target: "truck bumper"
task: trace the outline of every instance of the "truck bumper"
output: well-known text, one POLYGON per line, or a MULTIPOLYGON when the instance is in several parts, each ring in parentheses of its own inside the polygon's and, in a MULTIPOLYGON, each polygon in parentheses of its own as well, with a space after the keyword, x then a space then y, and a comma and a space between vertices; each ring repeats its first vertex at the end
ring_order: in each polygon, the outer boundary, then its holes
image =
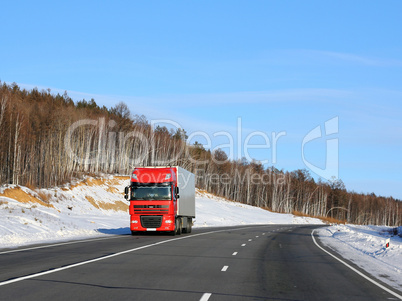
POLYGON ((175 231, 175 219, 174 215, 160 215, 156 216, 148 215, 131 215, 130 222, 130 230, 133 231, 175 231))

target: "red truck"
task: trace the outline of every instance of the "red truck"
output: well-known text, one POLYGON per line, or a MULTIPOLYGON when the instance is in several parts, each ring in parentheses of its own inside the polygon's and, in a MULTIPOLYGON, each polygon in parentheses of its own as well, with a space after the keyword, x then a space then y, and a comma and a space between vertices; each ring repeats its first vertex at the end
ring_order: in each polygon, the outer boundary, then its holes
POLYGON ((174 235, 179 235, 182 233, 190 233, 192 228, 193 218, 195 218, 195 176, 190 172, 178 166, 160 166, 158 167, 139 167, 134 169, 131 176, 130 185, 125 188, 125 198, 130 201, 129 211, 130 215, 130 229, 133 236, 136 232, 143 231, 167 231, 174 235))

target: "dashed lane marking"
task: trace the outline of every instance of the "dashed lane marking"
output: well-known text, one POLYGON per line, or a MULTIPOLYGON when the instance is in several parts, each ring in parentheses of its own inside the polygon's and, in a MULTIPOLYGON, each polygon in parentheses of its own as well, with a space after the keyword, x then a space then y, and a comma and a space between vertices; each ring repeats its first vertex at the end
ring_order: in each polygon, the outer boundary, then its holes
POLYGON ((210 293, 204 293, 200 300, 201 301, 208 301, 212 294, 210 293))

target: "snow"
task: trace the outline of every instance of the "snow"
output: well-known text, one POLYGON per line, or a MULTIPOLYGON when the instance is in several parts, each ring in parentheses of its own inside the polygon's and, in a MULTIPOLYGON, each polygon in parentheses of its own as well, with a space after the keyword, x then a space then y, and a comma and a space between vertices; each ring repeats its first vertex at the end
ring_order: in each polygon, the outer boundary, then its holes
POLYGON ((402 238, 396 235, 392 235, 392 228, 383 226, 369 226, 351 225, 347 224, 345 225, 335 225, 317 230, 321 243, 340 254, 344 258, 349 260, 372 275, 391 286, 402 291, 402 238), (388 238, 390 242, 388 249, 386 247, 386 242, 388 238))
POLYGON ((195 227, 228 226, 242 225, 259 224, 322 224, 322 221, 318 219, 306 217, 297 217, 291 214, 283 214, 275 213, 256 207, 235 202, 229 201, 202 191, 198 190, 196 198, 196 218, 195 227))
MULTIPOLYGON (((88 177, 83 181, 77 181, 62 187, 34 190, 13 185, 5 185, 0 187, 0 249, 12 248, 41 243, 50 243, 87 238, 102 237, 113 234, 130 234, 129 223, 128 204, 123 197, 123 189, 129 182, 128 177, 116 176, 104 176, 100 179, 88 177)), ((400 290, 402 286, 402 238, 389 234, 390 228, 386 227, 346 225, 336 225, 317 230, 321 243, 334 250, 383 281, 400 290), (385 249, 385 242, 386 238, 390 238, 390 247, 385 249)), ((226 200, 203 191, 197 190, 196 195, 196 216, 194 227, 211 227, 262 224, 322 224, 321 220, 312 218, 295 216, 291 214, 283 214, 275 213, 259 208, 226 200)))

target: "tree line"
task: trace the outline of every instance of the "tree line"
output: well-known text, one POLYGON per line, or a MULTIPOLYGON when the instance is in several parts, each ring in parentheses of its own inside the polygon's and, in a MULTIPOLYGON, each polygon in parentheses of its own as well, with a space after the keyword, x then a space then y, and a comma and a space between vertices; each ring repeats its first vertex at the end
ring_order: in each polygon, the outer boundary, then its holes
POLYGON ((98 175, 102 173, 113 174, 129 174, 135 166, 160 165, 178 165, 191 171, 196 175, 196 184, 199 188, 231 200, 260 207, 277 212, 313 216, 358 224, 400 225, 402 218, 401 201, 390 197, 384 197, 347 191, 341 179, 327 182, 314 180, 308 170, 280 171, 272 167, 266 168, 258 162, 244 160, 229 160, 225 152, 219 149, 213 152, 197 142, 192 145, 188 145, 186 132, 182 129, 169 129, 164 126, 153 127, 144 115, 132 115, 127 105, 121 102, 111 108, 99 107, 94 99, 75 102, 66 93, 54 95, 49 89, 40 91, 33 89, 29 91, 22 89, 15 83, 10 85, 0 82, 0 184, 12 184, 36 187, 47 187, 56 186, 87 174, 98 175))

